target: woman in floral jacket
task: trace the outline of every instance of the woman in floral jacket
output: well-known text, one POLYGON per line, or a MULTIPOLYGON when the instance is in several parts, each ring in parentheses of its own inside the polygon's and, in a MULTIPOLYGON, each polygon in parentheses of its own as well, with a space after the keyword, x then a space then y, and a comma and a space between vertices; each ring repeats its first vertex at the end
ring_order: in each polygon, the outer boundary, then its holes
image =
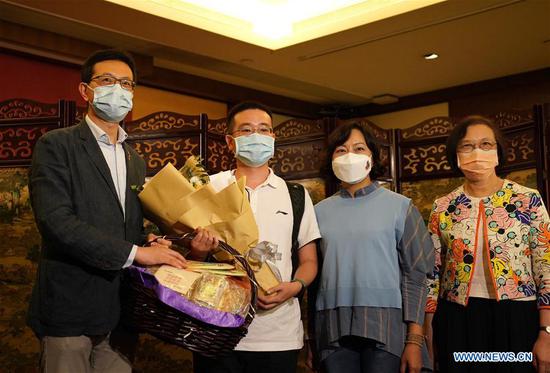
MULTIPOLYGON (((520 360, 523 356, 517 352, 533 352, 533 364, 538 372, 550 372, 550 220, 538 191, 498 177, 494 169, 505 160, 504 140, 498 128, 485 117, 472 116, 466 118, 454 128, 447 141, 447 156, 452 167, 461 171, 465 177, 464 184, 445 196, 435 201, 430 218, 429 229, 436 251, 436 267, 428 282, 429 291, 426 312, 425 333, 431 345, 432 328, 437 363, 441 372, 534 372, 531 363, 474 363, 456 362, 453 353, 473 351, 488 352, 514 352, 520 360)), ((514 357, 508 353, 507 359, 514 357)))

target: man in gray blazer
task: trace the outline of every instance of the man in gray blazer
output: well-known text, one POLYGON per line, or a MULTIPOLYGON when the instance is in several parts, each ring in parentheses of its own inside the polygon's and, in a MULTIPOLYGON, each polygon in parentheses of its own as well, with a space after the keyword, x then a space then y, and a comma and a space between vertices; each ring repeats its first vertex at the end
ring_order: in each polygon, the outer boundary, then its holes
MULTIPOLYGON (((88 104, 85 120, 74 126, 49 132, 40 138, 34 149, 30 178, 31 199, 37 225, 42 236, 42 249, 27 322, 41 341, 41 370, 49 372, 131 372, 131 365, 109 345, 110 334, 120 319, 119 289, 122 269, 136 262, 143 265, 166 264, 181 268, 185 266, 185 260, 178 252, 169 249, 169 241, 159 240, 150 247, 138 246, 144 242, 142 210, 134 186, 144 185, 145 163, 125 141, 127 134, 118 124, 131 109, 136 77, 134 60, 123 51, 105 50, 92 54, 82 66, 82 81, 79 86, 80 95, 88 104)), ((196 249, 210 248, 217 241, 207 233, 202 233, 191 244, 196 249)))

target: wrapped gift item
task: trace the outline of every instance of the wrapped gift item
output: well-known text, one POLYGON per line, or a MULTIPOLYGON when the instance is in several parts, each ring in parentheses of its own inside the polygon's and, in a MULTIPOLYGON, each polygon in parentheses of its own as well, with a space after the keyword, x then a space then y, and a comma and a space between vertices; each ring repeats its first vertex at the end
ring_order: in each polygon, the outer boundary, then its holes
MULTIPOLYGON (((252 249, 257 249, 259 232, 245 189, 246 181, 244 177, 232 183, 220 191, 215 191, 209 183, 208 175, 204 173, 197 160, 193 158, 179 171, 171 164, 167 164, 163 169, 150 179, 138 196, 143 205, 146 217, 153 222, 166 234, 180 234, 191 231, 198 227, 206 228, 241 254, 245 255, 252 249)), ((260 262, 255 267, 256 279, 259 285, 263 290, 267 290, 277 285, 281 280, 273 263, 274 258, 266 258, 266 262, 260 262)), ((230 255, 221 250, 213 254, 216 260, 222 262, 230 260, 230 255)))
POLYGON ((246 279, 238 279, 227 276, 221 276, 216 274, 206 273, 202 273, 201 277, 196 281, 190 294, 190 300, 202 306, 243 316, 248 310, 248 305, 250 304, 251 290, 250 282, 246 279))
POLYGON ((180 269, 167 265, 163 265, 154 270, 148 269, 162 285, 179 293, 187 297, 192 287, 196 280, 200 278, 202 274, 184 269, 180 269))
POLYGON ((181 269, 166 265, 156 266, 147 268, 147 272, 151 273, 161 285, 177 292, 198 305, 211 309, 230 313, 244 317, 247 313, 251 298, 251 286, 245 270, 236 269, 234 265, 227 263, 208 263, 192 262, 187 269, 181 269), (232 276, 233 272, 238 276, 232 276))

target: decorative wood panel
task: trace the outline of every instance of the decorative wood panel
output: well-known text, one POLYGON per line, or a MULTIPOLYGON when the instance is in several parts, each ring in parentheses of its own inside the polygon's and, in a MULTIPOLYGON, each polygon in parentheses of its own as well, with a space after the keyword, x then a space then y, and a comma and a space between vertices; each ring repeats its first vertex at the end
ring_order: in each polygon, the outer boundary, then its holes
POLYGON ((534 166, 536 161, 535 144, 535 134, 532 126, 522 130, 506 134, 506 138, 508 149, 507 160, 507 164, 515 168, 529 168, 534 166))
POLYGON ((207 128, 207 132, 210 134, 225 135, 226 133, 227 127, 226 118, 223 118, 219 119, 209 119, 208 121, 207 128))
POLYGON ((276 145, 275 154, 270 164, 276 174, 286 179, 301 179, 318 177, 320 169, 322 165, 322 153, 325 146, 325 140, 323 138, 299 143, 276 145))
POLYGON ((448 135, 454 126, 454 122, 449 117, 435 117, 422 122, 414 127, 402 130, 400 139, 403 141, 426 140, 432 138, 439 138, 442 136, 448 136, 448 135))
POLYGON ((170 162, 177 168, 182 167, 188 156, 195 155, 199 155, 200 143, 200 136, 196 135, 188 137, 174 137, 154 139, 129 140, 132 145, 135 149, 142 157, 146 163, 148 175, 154 175, 163 167, 170 162))
POLYGON ((274 130, 276 138, 275 153, 270 165, 276 174, 288 180, 310 178, 314 178, 319 176, 323 158, 323 152, 326 142, 325 120, 290 119, 278 125, 274 130))
POLYGON ((233 154, 229 150, 225 141, 222 137, 208 137, 207 142, 208 157, 206 164, 207 170, 209 174, 213 174, 221 171, 233 169, 236 165, 233 154))
POLYGON ((294 141, 303 140, 309 138, 324 137, 325 131, 322 119, 321 120, 290 119, 278 125, 274 130, 276 138, 279 142, 284 142, 284 140, 289 140, 294 141))
POLYGON ((192 155, 204 157, 202 142, 204 135, 202 115, 191 116, 172 112, 154 112, 153 114, 124 123, 124 127, 129 135, 128 141, 145 160, 147 169, 147 175, 152 176, 168 163, 172 163, 177 168, 182 167, 187 157, 192 155))
POLYGON ((197 131, 200 130, 200 116, 191 116, 170 112, 156 112, 139 119, 125 123, 125 128, 129 135, 148 134, 161 134, 168 133, 172 134, 176 131, 181 132, 197 131))
POLYGON ((0 127, 0 161, 4 165, 22 165, 31 161, 33 148, 38 138, 48 131, 57 127, 53 125, 44 125, 34 124, 36 125, 22 126, 18 126, 0 127))
POLYGON ((13 99, 1 102, 0 103, 0 120, 19 119, 51 117, 57 117, 59 106, 57 103, 53 104, 40 103, 35 101, 23 99, 13 99))
POLYGON ((451 173, 451 169, 447 161, 445 153, 446 145, 438 142, 437 143, 416 145, 409 146, 404 145, 400 147, 401 159, 400 165, 401 179, 407 179, 413 177, 421 178, 422 177, 431 176, 435 173, 441 175, 445 175, 451 173))
POLYGON ((0 103, 0 167, 25 166, 30 165, 32 157, 32 151, 40 136, 53 129, 70 126, 74 123, 75 103, 62 100, 55 104, 41 103, 29 100, 21 99, 13 99, 0 103))
POLYGON ((490 117, 494 122, 501 130, 505 130, 512 127, 516 127, 531 123, 533 122, 533 110, 511 110, 509 111, 501 111, 490 117))

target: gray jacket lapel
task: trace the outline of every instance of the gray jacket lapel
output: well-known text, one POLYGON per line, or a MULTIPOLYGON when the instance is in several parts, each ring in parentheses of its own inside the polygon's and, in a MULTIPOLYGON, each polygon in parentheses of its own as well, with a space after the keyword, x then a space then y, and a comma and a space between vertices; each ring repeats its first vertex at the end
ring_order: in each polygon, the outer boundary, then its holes
POLYGON ((79 125, 80 129, 80 136, 84 143, 82 143, 86 153, 90 158, 107 184, 119 206, 122 212, 122 207, 119 200, 112 178, 109 168, 96 140, 88 126, 88 125, 84 119, 79 125))

